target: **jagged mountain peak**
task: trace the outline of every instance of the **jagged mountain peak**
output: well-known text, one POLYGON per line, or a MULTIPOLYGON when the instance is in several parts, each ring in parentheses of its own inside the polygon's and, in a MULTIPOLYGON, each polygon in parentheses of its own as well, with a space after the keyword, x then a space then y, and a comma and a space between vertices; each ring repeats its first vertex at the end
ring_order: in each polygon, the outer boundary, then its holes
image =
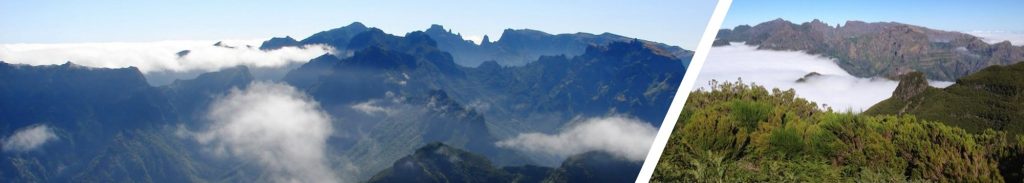
POLYGON ((488 35, 484 35, 480 44, 481 45, 490 44, 491 42, 488 35))
POLYGON ((450 33, 452 32, 448 29, 445 29, 442 25, 436 24, 431 24, 429 28, 424 31, 427 32, 435 32, 446 33, 450 33))

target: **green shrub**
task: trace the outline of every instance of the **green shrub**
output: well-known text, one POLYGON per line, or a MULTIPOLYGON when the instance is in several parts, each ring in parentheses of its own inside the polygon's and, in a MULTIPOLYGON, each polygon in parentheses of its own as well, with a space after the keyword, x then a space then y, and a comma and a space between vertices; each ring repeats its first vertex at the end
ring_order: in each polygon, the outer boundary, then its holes
POLYGON ((738 121, 740 126, 749 129, 756 129, 757 123, 762 122, 767 120, 771 111, 771 106, 763 102, 758 102, 743 100, 734 100, 730 102, 731 111, 730 115, 732 116, 734 120, 738 121))
POLYGON ((803 154, 805 148, 805 144, 803 139, 799 133, 795 129, 791 128, 780 128, 782 129, 777 129, 772 132, 769 138, 769 142, 770 146, 773 151, 781 154, 788 158, 792 158, 799 155, 803 154))

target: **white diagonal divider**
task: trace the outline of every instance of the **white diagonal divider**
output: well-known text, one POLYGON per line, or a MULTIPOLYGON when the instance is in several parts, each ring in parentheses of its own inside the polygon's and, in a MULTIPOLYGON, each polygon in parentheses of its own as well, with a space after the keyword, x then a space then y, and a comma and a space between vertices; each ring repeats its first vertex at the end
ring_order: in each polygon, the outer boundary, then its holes
POLYGON ((715 39, 718 31, 721 27, 725 17, 731 4, 732 0, 719 0, 695 52, 682 81, 664 119, 657 135, 652 144, 639 175, 636 180, 637 183, 649 182, 659 161, 670 136, 674 128, 685 103, 698 77, 715 39))

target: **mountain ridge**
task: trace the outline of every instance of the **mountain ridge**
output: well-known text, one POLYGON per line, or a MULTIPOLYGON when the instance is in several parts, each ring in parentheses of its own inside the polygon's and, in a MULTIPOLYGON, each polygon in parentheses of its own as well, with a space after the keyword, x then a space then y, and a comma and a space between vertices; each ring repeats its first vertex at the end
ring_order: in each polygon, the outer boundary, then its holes
POLYGON ((830 26, 818 20, 797 24, 781 19, 777 19, 752 26, 741 25, 731 29, 720 29, 716 42, 744 42, 748 45, 756 46, 760 49, 777 50, 798 50, 834 58, 839 66, 854 76, 863 77, 883 77, 894 78, 906 73, 917 71, 924 73, 928 79, 946 81, 951 81, 992 65, 1006 65, 1024 61, 1024 47, 1011 45, 1007 42, 992 44, 988 44, 980 38, 965 33, 936 30, 914 25, 892 22, 880 22, 870 23, 859 21, 848 21, 843 25, 830 26))
MULTIPOLYGON (((480 43, 474 43, 465 39, 460 33, 453 33, 450 29, 446 29, 441 25, 434 24, 420 32, 429 36, 438 43, 437 48, 449 53, 454 57, 455 62, 462 66, 473 67, 487 61, 497 61, 502 65, 516 66, 525 64, 536 60, 541 56, 563 55, 574 56, 582 54, 586 47, 596 45, 603 45, 613 42, 629 41, 635 39, 609 33, 596 34, 582 33, 551 34, 533 29, 505 29, 497 41, 492 41, 485 35, 485 40, 480 43)), ((326 44, 341 50, 354 51, 364 48, 360 46, 351 47, 351 43, 356 36, 367 31, 374 31, 379 29, 367 26, 357 21, 349 25, 325 31, 320 32, 300 41, 295 41, 289 37, 276 37, 266 41, 260 46, 261 50, 270 50, 290 46, 302 46, 312 44, 326 44)), ((642 40, 646 43, 659 48, 683 61, 687 64, 694 52, 677 47, 657 42, 642 40)))

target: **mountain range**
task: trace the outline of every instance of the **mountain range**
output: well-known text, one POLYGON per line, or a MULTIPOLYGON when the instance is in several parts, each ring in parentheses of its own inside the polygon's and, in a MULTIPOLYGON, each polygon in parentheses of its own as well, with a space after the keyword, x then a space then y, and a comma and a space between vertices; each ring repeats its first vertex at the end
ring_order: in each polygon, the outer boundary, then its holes
POLYGON ((781 19, 777 19, 752 26, 741 25, 734 28, 720 30, 714 45, 726 45, 730 42, 743 42, 748 45, 756 46, 760 49, 777 50, 798 50, 813 54, 818 54, 835 59, 837 64, 852 75, 859 77, 880 77, 895 78, 900 75, 916 71, 923 73, 928 80, 952 81, 993 65, 1007 65, 1024 61, 1024 47, 1012 45, 1009 41, 990 44, 975 36, 958 32, 937 30, 919 26, 893 22, 882 22, 870 23, 859 21, 848 21, 841 25, 831 26, 819 20, 797 24, 781 19))
POLYGON ((670 99, 673 95, 685 70, 682 61, 655 46, 640 41, 616 42, 601 46, 590 46, 583 55, 572 57, 562 55, 541 57, 537 60, 522 66, 502 66, 493 61, 484 63, 477 67, 466 67, 454 63, 453 56, 440 50, 430 36, 422 32, 414 32, 401 36, 389 35, 377 29, 371 29, 353 37, 347 48, 364 48, 345 58, 329 55, 318 58, 288 74, 283 80, 308 93, 334 116, 359 116, 358 120, 342 120, 347 134, 360 134, 342 140, 351 144, 346 153, 359 164, 370 169, 379 169, 389 165, 380 159, 396 159, 413 151, 415 147, 437 141, 491 157, 500 165, 513 165, 558 162, 558 159, 541 159, 505 149, 497 149, 493 144, 499 139, 509 138, 524 132, 556 133, 575 118, 613 114, 628 114, 658 126, 670 99), (349 106, 370 103, 389 109, 400 109, 401 114, 365 115, 349 106))
MULTIPOLYGON (((348 26, 321 32, 299 42, 289 37, 269 39, 259 48, 264 50, 323 43, 342 51, 315 58, 291 70, 276 82, 290 85, 316 102, 330 118, 334 131, 327 141, 328 163, 348 162, 360 168, 351 174, 359 180, 378 180, 397 162, 413 161, 424 148, 476 154, 466 167, 495 171, 502 167, 496 177, 520 174, 519 182, 533 182, 547 179, 569 181, 611 175, 630 181, 636 174, 608 174, 603 165, 614 165, 639 170, 638 162, 610 161, 607 153, 593 152, 566 157, 549 156, 495 146, 496 141, 525 133, 557 133, 567 127, 574 119, 615 115, 631 116, 658 127, 682 77, 691 52, 662 44, 607 34, 542 35, 528 39, 507 38, 482 44, 475 48, 456 51, 434 31, 418 31, 398 36, 354 22, 348 26), (498 52, 484 51, 489 44, 523 46, 498 52), (546 45, 553 42, 566 42, 561 47, 530 50, 528 45, 546 45), (484 55, 477 66, 456 62, 476 59, 468 55, 484 55)), ((255 164, 235 159, 220 158, 203 151, 202 144, 182 136, 182 129, 205 129, 213 119, 208 118, 211 105, 233 90, 246 88, 255 81, 265 80, 254 76, 249 68, 242 66, 201 74, 192 79, 174 81, 167 85, 151 86, 137 68, 91 68, 72 64, 37 66, 0 63, 0 134, 7 135, 42 124, 51 128, 57 139, 33 151, 3 153, 0 163, 0 182, 83 180, 97 182, 197 182, 211 181, 248 182, 265 180, 270 174, 255 164)))
MULTIPOLYGON (((583 54, 588 46, 603 45, 614 42, 626 42, 635 39, 610 33, 605 33, 596 35, 588 33, 560 34, 554 35, 533 29, 505 29, 498 41, 491 41, 486 34, 480 43, 475 43, 467 40, 460 34, 435 24, 422 31, 437 43, 437 47, 442 51, 450 53, 457 64, 469 67, 475 67, 488 61, 494 61, 504 66, 516 66, 523 65, 536 60, 542 56, 554 56, 558 55, 575 56, 583 54)), ((342 27, 317 33, 299 42, 288 36, 275 38, 265 41, 259 48, 263 50, 272 50, 287 46, 299 46, 311 44, 327 44, 343 50, 358 50, 358 48, 348 48, 349 43, 357 34, 374 29, 358 22, 342 27)), ((694 52, 679 47, 650 41, 640 40, 645 43, 656 47, 684 61, 684 65, 687 65, 694 52)))

